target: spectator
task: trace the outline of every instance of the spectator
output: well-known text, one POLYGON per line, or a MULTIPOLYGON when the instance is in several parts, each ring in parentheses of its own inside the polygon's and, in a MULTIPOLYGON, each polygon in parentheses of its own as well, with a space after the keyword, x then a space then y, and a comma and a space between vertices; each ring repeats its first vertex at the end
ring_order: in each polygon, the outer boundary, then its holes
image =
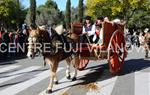
POLYGON ((92 21, 90 16, 86 16, 85 19, 85 21, 83 27, 83 31, 82 32, 83 36, 81 38, 81 42, 85 43, 89 42, 90 43, 94 43, 96 39, 94 39, 94 35, 96 35, 95 32, 95 25, 93 25, 92 21), (87 36, 86 37, 86 35, 87 35, 87 36))
POLYGON ((96 42, 99 42, 97 43, 102 44, 103 40, 103 33, 102 28, 102 24, 104 21, 104 17, 97 17, 96 23, 95 24, 96 28, 95 32, 96 31, 97 38, 96 42))
POLYGON ((5 43, 5 45, 3 45, 3 48, 4 50, 3 51, 5 51, 4 53, 3 56, 4 58, 9 57, 8 47, 9 48, 8 46, 9 46, 9 43, 10 43, 9 33, 8 32, 2 31, 2 42, 5 43), (5 50, 6 50, 6 51, 5 50))

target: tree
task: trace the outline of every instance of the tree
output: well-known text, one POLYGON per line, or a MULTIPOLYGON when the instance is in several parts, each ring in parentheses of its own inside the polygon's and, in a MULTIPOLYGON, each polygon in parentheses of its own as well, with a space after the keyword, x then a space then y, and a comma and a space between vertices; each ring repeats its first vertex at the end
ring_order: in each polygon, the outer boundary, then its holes
POLYGON ((79 0, 78 11, 78 19, 81 23, 83 19, 84 8, 83 5, 83 0, 79 0))
POLYGON ((46 1, 45 5, 47 8, 51 8, 58 9, 58 7, 56 3, 57 2, 55 2, 52 0, 47 0, 47 3, 46 1))
POLYGON ((74 8, 73 6, 71 9, 71 22, 74 22, 79 20, 78 17, 78 7, 74 8))
POLYGON ((140 28, 141 29, 150 28, 150 14, 149 16, 150 12, 150 9, 145 9, 147 10, 143 9, 140 9, 136 11, 130 19, 128 23, 129 28, 140 28))
MULTIPOLYGON (((120 18, 120 19, 124 19, 126 21, 127 25, 130 25, 131 27, 131 23, 134 27, 133 23, 134 24, 135 23, 130 22, 130 20, 135 21, 134 19, 137 18, 136 14, 139 14, 139 18, 141 13, 140 11, 142 8, 142 11, 147 12, 149 11, 147 9, 149 8, 150 2, 149 0, 87 0, 86 6, 87 8, 86 14, 91 16, 96 17, 100 15, 101 16, 107 16, 111 19, 120 18)), ((143 22, 142 20, 138 18, 137 22, 138 21, 140 24, 141 20, 143 22)), ((145 13, 145 14, 142 15, 146 15, 144 17, 148 15, 145 13)))
MULTIPOLYGON (((41 6, 37 7, 36 13, 37 11, 36 16, 36 24, 39 25, 51 25, 51 26, 60 24, 61 23, 64 21, 64 16, 63 12, 60 11, 57 6, 56 2, 55 2, 52 0, 47 0, 47 2, 43 5, 39 5, 41 6)), ((26 22, 28 24, 30 24, 30 18, 29 20, 30 14, 28 13, 26 17, 25 23, 26 22)))
POLYGON ((121 17, 125 19, 129 18, 131 16, 132 16, 133 13, 140 8, 145 7, 146 7, 146 6, 149 1, 147 0, 87 0, 86 7, 87 5, 87 11, 86 13, 90 15, 98 16, 99 14, 102 15, 107 16, 111 15, 109 16, 114 17, 118 16, 121 17), (129 17, 128 16, 129 14, 129 17))
POLYGON ((16 0, 17 4, 20 5, 20 0, 16 0))
POLYGON ((112 15, 111 8, 112 4, 111 0, 87 0, 86 3, 86 15, 93 16, 91 17, 95 18, 99 16, 109 16, 107 17, 111 18, 111 13, 112 15))
POLYGON ((66 7, 66 17, 65 15, 66 27, 68 29, 70 29, 71 17, 71 1, 69 0, 67 0, 66 7))
POLYGON ((0 27, 3 28, 8 29, 6 30, 15 29, 19 22, 22 21, 23 21, 24 16, 25 12, 21 5, 19 6, 17 1, 15 0, 4 0, 0 1, 0 27), (19 12, 20 10, 21 14, 19 12))
POLYGON ((20 0, 15 0, 18 7, 17 11, 16 9, 17 13, 16 15, 17 15, 16 21, 17 20, 16 24, 17 26, 17 27, 21 28, 21 26, 24 22, 27 12, 28 9, 24 9, 24 8, 21 3, 20 0))
POLYGON ((136 12, 137 11, 142 10, 140 9, 144 9, 148 6, 149 0, 115 0, 117 1, 113 1, 113 5, 116 5, 111 8, 112 10, 112 15, 116 16, 120 16, 118 17, 122 18, 127 21, 128 24, 128 22, 136 12))
POLYGON ((36 21, 36 0, 30 0, 30 24, 36 25, 34 24, 36 24, 35 19, 36 21))

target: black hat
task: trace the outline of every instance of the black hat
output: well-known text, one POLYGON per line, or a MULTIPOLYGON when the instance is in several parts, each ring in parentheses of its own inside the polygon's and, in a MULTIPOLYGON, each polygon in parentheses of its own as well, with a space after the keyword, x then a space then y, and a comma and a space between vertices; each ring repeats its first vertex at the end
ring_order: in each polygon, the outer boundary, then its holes
POLYGON ((85 19, 86 20, 91 20, 91 17, 90 16, 86 16, 85 19))
POLYGON ((105 17, 99 16, 101 17, 97 17, 97 20, 102 20, 103 22, 104 18, 105 17))

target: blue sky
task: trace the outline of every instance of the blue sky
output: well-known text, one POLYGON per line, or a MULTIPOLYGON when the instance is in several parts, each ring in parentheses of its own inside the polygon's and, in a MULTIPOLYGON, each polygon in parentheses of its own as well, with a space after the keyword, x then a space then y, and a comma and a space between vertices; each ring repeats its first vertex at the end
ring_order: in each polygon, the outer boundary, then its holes
MULTIPOLYGON (((66 1, 68 0, 52 0, 54 1, 58 4, 58 8, 61 10, 65 10, 66 5, 66 1)), ((25 5, 25 8, 29 7, 29 0, 20 0, 23 5, 24 7, 25 5)), ((76 7, 78 4, 79 0, 71 0, 72 6, 76 7)), ((38 6, 45 3, 47 0, 36 0, 37 2, 37 6, 38 6)))

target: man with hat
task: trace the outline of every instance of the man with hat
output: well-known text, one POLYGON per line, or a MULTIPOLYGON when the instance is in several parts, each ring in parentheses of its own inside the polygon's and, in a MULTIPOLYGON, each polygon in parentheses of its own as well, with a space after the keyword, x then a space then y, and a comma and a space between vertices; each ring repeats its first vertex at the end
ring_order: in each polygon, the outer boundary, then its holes
POLYGON ((104 17, 100 16, 101 17, 97 17, 97 19, 95 23, 95 28, 96 28, 95 32, 96 31, 97 38, 96 42, 99 42, 97 43, 102 44, 103 40, 103 33, 102 28, 102 24, 104 21, 104 17))

